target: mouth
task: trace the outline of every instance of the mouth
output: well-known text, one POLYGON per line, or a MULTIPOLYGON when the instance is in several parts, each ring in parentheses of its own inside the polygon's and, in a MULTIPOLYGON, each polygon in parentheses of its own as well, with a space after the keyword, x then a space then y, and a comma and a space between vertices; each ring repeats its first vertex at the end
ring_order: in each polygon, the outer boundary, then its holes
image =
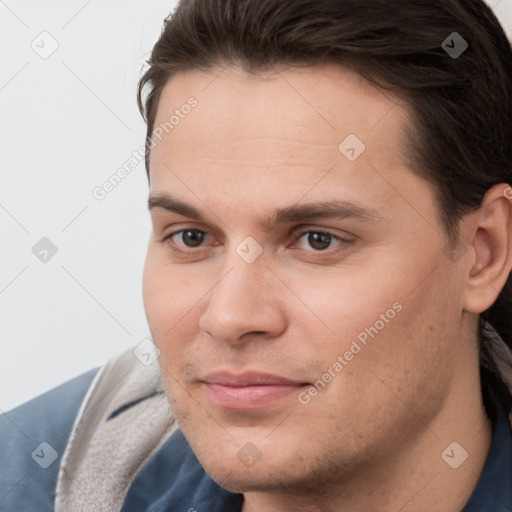
POLYGON ((237 410, 250 410, 264 407, 296 394, 304 387, 311 384, 265 373, 249 372, 237 375, 227 372, 214 372, 204 377, 201 381, 205 387, 209 399, 216 405, 224 409, 237 410))

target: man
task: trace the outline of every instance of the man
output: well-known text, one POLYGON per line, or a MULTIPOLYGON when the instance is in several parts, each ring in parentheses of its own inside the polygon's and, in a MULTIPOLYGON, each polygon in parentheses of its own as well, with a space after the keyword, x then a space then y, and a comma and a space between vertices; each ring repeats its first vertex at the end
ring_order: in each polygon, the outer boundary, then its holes
POLYGON ((146 163, 150 189, 148 204, 153 225, 144 272, 144 302, 154 345, 139 347, 2 416, 3 449, 1 510, 114 511, 416 511, 510 511, 512 507, 512 444, 509 420, 512 379, 511 363, 512 173, 512 53, 510 43, 490 9, 481 0, 406 1, 314 0, 184 0, 165 24, 139 88, 139 104, 148 124, 146 163))

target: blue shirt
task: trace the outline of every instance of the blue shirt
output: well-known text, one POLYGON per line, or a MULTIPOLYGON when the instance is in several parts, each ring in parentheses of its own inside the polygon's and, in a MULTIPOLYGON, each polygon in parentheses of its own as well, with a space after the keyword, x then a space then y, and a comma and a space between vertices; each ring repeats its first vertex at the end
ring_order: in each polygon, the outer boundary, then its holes
MULTIPOLYGON (((178 429, 167 441, 149 460, 133 481, 120 512, 204 512, 239 512, 243 501, 243 495, 230 493, 215 483, 202 467, 182 433, 178 429)), ((462 512, 510 512, 512 508, 512 445, 510 428, 504 408, 500 406, 494 427, 490 450, 480 477, 470 498, 462 512)))
POLYGON ((462 512, 483 512, 487 511, 498 512, 510 512, 512 508, 512 448, 511 433, 507 415, 503 407, 499 407, 497 420, 493 428, 493 435, 489 452, 481 474, 476 486, 470 498, 462 512))

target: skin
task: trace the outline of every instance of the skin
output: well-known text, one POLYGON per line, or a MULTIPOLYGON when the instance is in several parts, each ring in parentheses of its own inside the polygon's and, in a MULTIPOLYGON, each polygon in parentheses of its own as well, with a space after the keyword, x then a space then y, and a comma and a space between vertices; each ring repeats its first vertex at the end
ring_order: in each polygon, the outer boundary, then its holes
POLYGON ((384 93, 352 71, 328 65, 300 69, 282 68, 253 76, 236 67, 178 73, 164 88, 158 107, 156 127, 194 95, 199 104, 150 151, 150 196, 170 195, 197 209, 204 218, 200 220, 156 206, 150 209, 153 228, 148 247, 143 284, 145 309, 154 341, 161 351, 159 363, 171 407, 186 438, 209 474, 229 491, 244 493, 243 511, 429 511, 460 512, 475 487, 490 446, 491 426, 484 412, 478 375, 477 316, 492 304, 511 269, 510 204, 503 184, 490 189, 480 209, 466 216, 461 223, 461 258, 448 257, 446 235, 441 226, 432 186, 411 171, 404 155, 404 129, 412 123, 406 103, 384 93), (201 380, 209 371, 225 370, 238 374, 248 370, 270 373, 312 384, 322 378, 362 331, 374 325, 395 303, 401 309, 307 404, 300 403, 297 392, 256 410, 231 411, 212 403, 201 380), (373 213, 365 218, 307 219, 266 227, 263 222, 274 209, 333 200, 349 201, 373 213), (351 132, 364 142, 366 150, 351 163, 337 147, 351 132), (452 469, 440 455, 455 440, 469 455, 457 469, 452 469), (250 235, 263 251, 251 264, 237 254, 236 247, 250 235), (260 459, 249 467, 236 455, 247 443, 260 459), (165 240, 170 234, 191 229, 205 233, 198 246, 183 231, 165 240), (329 232, 320 249, 310 233, 329 232))

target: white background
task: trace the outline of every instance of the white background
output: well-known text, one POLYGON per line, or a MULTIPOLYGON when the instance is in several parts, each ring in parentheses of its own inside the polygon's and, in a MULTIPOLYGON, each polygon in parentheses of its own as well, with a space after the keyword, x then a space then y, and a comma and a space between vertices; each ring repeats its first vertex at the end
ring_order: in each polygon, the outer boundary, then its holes
POLYGON ((102 364, 109 358, 149 336, 142 300, 142 272, 150 225, 146 205, 148 187, 143 160, 102 202, 93 197, 92 190, 101 185, 144 143, 145 125, 136 107, 136 88, 141 69, 160 33, 164 18, 174 9, 175 0, 128 1, 124 0, 24 1, 7 0, 0 4, 0 46, 2 50, 0 77, 1 169, 0 203, 1 249, 0 282, 0 410, 4 411, 81 373, 102 364), (45 235, 59 248, 57 254, 45 264, 32 255, 32 248, 45 235), (58 49, 47 59, 41 58, 31 47, 32 41, 49 49, 52 41, 38 37, 45 30, 58 42, 58 49))
MULTIPOLYGON (((5 411, 89 369, 99 366, 111 357, 149 336, 142 300, 142 270, 150 227, 146 204, 148 188, 143 161, 101 202, 93 197, 92 190, 101 185, 143 145, 146 129, 136 105, 136 87, 142 67, 159 35, 164 18, 174 9, 175 0, 85 0, 51 1, 1 0, 0 5, 0 46, 2 50, 0 77, 1 174, 0 205, 1 260, 0 267, 0 412, 5 411), (56 255, 43 264, 32 252, 32 247, 43 237, 48 237, 58 248, 56 255), (45 60, 31 48, 32 43, 45 51, 58 44, 57 50, 45 60)), ((491 0, 508 33, 512 35, 512 0, 491 0)))

